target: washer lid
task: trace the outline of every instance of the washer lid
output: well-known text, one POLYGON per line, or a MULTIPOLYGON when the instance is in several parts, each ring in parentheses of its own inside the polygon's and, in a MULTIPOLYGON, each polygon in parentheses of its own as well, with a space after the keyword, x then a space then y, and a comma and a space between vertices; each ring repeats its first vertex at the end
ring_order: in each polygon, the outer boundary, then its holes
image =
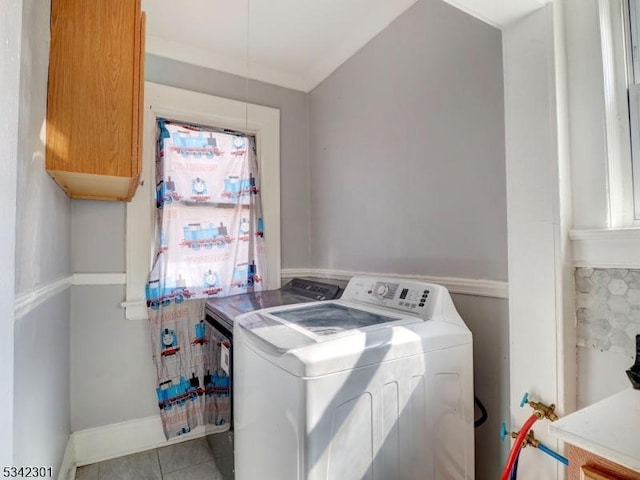
POLYGON ((232 321, 241 314, 253 311, 267 308, 313 301, 313 299, 303 297, 294 293, 280 290, 269 290, 267 291, 240 294, 227 297, 212 299, 207 302, 206 309, 211 312, 216 312, 232 321))
POLYGON ((274 308, 255 312, 240 317, 236 323, 241 328, 246 331, 265 348, 273 352, 283 354, 295 349, 309 345, 331 341, 363 331, 375 330, 389 324, 403 325, 424 322, 422 318, 411 315, 404 315, 373 308, 357 306, 339 300, 321 302, 284 308, 274 308))
POLYGON ((270 314, 301 328, 314 335, 324 336, 342 333, 350 330, 374 326, 389 322, 398 321, 400 318, 333 303, 323 303, 301 308, 282 310, 272 310, 270 314))

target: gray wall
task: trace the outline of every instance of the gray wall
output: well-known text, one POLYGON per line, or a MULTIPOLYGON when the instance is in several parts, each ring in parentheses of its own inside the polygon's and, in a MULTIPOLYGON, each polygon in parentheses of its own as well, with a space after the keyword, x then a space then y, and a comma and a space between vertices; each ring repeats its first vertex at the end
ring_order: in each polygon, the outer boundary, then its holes
POLYGON ((74 273, 120 273, 125 272, 126 230, 125 220, 126 210, 126 203, 82 200, 72 200, 71 214, 72 218, 71 233, 72 257, 72 268, 74 273))
MULTIPOLYGON (((488 416, 487 422, 475 430, 475 447, 476 479, 498 479, 510 446, 509 442, 502 442, 499 435, 501 422, 508 422, 510 417, 509 404, 509 378, 508 301, 503 299, 453 294, 453 300, 456 308, 473 334, 474 350, 474 383, 475 393, 487 410, 488 416)), ((480 418, 480 412, 476 408, 476 418, 480 418)))
MULTIPOLYGON (((70 275, 70 201, 46 174, 44 156, 44 128, 46 112, 47 79, 49 44, 50 1, 26 0, 22 4, 22 32, 18 130, 17 208, 15 265, 16 293, 23 292, 70 275)), ((70 318, 69 291, 65 290, 15 321, 14 340, 14 464, 52 466, 55 472, 59 468, 70 432, 69 381, 69 331, 70 318)))
POLYGON ((91 286, 74 286, 72 290, 71 365, 71 427, 74 431, 152 416, 159 413, 155 392, 155 368, 153 364, 147 322, 126 320, 119 305, 125 297, 125 285, 104 285, 99 287, 91 286))
POLYGON ((506 199, 501 35, 500 31, 459 11, 439 0, 420 0, 310 93, 310 108, 312 265, 316 267, 503 280, 507 279, 506 234, 506 199))
POLYGON ((13 373, 14 357, 14 319, 12 314, 14 307, 15 273, 15 239, 17 164, 17 136, 18 128, 21 26, 22 3, 17 0, 11 0, 3 3, 2 15, 0 15, 0 42, 3 46, 0 51, 0 103, 2 110, 0 117, 0 156, 3 160, 2 174, 0 176, 0 201, 4 207, 0 209, 0 256, 3 260, 3 273, 0 277, 0 312, 4 313, 0 318, 0 324, 3 334, 0 338, 0 465, 13 465, 13 420, 14 408, 13 395, 14 377, 13 373))
POLYGON ((70 433, 69 348, 69 294, 67 290, 39 306, 17 322, 15 329, 15 376, 14 395, 15 401, 14 448, 14 464, 29 466, 52 466, 55 473, 59 469, 70 433))
MULTIPOLYGON (((420 0, 338 69, 310 93, 311 228, 312 266, 316 268, 507 280, 505 148, 501 31, 461 12, 439 0, 420 0)), ((456 306, 474 334, 475 390, 489 411, 490 422, 476 430, 477 478, 496 478, 507 453, 498 436, 500 421, 509 421, 508 316, 506 300, 454 295, 456 306)))
MULTIPOLYGON (((155 396, 155 368, 152 362, 147 321, 127 321, 120 303, 125 299, 125 285, 120 285, 72 286, 71 304, 71 430, 75 431, 130 420, 148 417, 159 413, 155 396), (122 398, 122 392, 127 392, 126 402, 122 398)), ((72 224, 73 270, 79 273, 116 273, 125 271, 125 246, 124 241, 126 204, 122 202, 81 201, 72 201, 72 224)))

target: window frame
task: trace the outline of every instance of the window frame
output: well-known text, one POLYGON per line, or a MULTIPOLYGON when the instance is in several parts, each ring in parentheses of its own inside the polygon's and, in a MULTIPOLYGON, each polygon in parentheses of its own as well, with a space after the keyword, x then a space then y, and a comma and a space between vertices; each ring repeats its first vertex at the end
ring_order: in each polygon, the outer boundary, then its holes
POLYGON ((149 82, 145 82, 145 104, 143 138, 143 165, 140 183, 135 196, 127 205, 126 222, 126 300, 122 304, 127 319, 132 320, 148 319, 144 288, 152 263, 155 226, 155 164, 156 118, 169 118, 173 120, 230 129, 255 135, 258 153, 259 178, 263 205, 263 217, 269 233, 266 247, 268 275, 266 289, 280 288, 281 276, 280 200, 280 109, 262 106, 149 82))
POLYGON ((629 116, 629 124, 631 144, 631 154, 633 190, 634 221, 636 226, 640 225, 640 0, 623 0, 623 6, 625 51, 626 61, 626 73, 629 116))
POLYGON ((634 212, 634 189, 632 171, 633 158, 632 158, 630 117, 629 110, 627 70, 627 43, 628 33, 625 22, 626 0, 598 0, 598 10, 603 72, 605 127, 607 169, 608 229, 627 228, 637 226, 636 216, 634 212))

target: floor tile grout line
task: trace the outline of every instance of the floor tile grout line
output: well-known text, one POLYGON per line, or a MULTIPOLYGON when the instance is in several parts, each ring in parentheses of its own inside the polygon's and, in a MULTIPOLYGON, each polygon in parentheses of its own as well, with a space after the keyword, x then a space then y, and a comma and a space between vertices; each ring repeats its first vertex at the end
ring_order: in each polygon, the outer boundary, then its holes
POLYGON ((160 480, 164 480, 164 474, 162 470, 162 466, 160 462, 159 455, 159 448, 156 448, 155 451, 156 457, 156 461, 157 459, 160 475, 160 480))
MULTIPOLYGON (((184 470, 202 464, 212 462, 215 467, 219 470, 220 469, 219 464, 220 461, 230 460, 232 465, 231 470, 233 472, 234 452, 232 451, 218 456, 213 452, 222 450, 215 450, 211 444, 207 441, 205 442, 206 448, 210 455, 210 458, 192 464, 176 471, 184 470)), ((162 469, 159 452, 161 448, 158 447, 154 449, 156 461, 159 468, 159 480, 165 480, 166 475, 171 475, 175 472, 169 472, 165 475, 162 469)), ((102 465, 105 462, 97 462, 97 469, 96 474, 98 480, 101 480, 102 472, 102 465)), ((130 455, 125 455, 119 458, 129 457, 136 454, 132 454, 130 455)), ((194 442, 200 439, 193 439, 194 442)))

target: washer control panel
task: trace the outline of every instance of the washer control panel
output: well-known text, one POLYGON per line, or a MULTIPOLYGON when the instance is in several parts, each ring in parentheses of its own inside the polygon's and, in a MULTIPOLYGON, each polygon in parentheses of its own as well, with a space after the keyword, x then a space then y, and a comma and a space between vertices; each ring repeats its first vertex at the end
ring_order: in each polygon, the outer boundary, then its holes
POLYGON ((396 279, 384 279, 369 277, 353 277, 346 288, 342 298, 346 300, 353 300, 373 305, 383 306, 416 314, 429 318, 433 310, 432 306, 441 286, 427 283, 407 281, 396 279))

